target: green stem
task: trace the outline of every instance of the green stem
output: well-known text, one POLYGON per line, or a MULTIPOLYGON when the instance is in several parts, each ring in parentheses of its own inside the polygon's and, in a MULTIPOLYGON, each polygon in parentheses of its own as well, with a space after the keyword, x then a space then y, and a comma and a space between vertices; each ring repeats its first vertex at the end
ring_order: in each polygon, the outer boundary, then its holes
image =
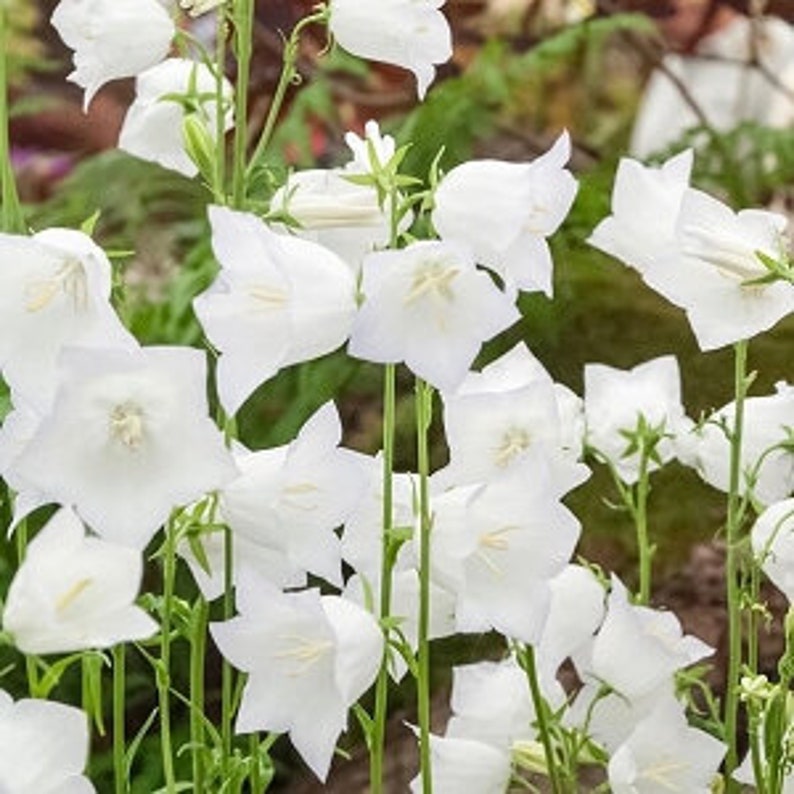
MULTIPOLYGON (((18 523, 15 529, 16 549, 17 553, 18 567, 21 566, 25 558, 28 542, 28 529, 27 518, 22 518, 18 523)), ((38 674, 35 660, 32 656, 25 654, 25 664, 28 690, 30 697, 37 698, 38 684, 38 674)), ((4 59, 0 56, 0 63, 4 59)))
POLYGON ((237 62, 237 82, 235 90, 235 122, 232 183, 232 207, 239 209, 243 207, 245 195, 246 155, 248 139, 248 125, 247 104, 251 64, 254 11, 254 0, 235 0, 234 9, 235 43, 235 51, 237 62))
POLYGON ((429 428, 432 421, 432 409, 433 389, 429 384, 417 378, 416 385, 416 407, 417 453, 419 484, 420 561, 419 565, 420 595, 418 626, 418 669, 417 692, 418 716, 420 732, 420 770, 422 782, 422 794, 432 794, 432 777, 430 743, 430 675, 429 652, 430 584, 430 543, 431 521, 429 497, 429 428))
POLYGON ((300 75, 297 69, 300 36, 305 28, 312 24, 319 23, 327 23, 329 12, 327 8, 323 7, 318 11, 300 20, 295 26, 285 44, 282 70, 271 102, 263 129, 249 162, 247 176, 251 175, 252 170, 263 157, 271 138, 289 86, 299 79, 300 75))
MULTIPOLYGON (((234 672, 230 663, 223 656, 221 676, 221 719, 222 767, 224 779, 228 776, 232 744, 232 723, 234 676, 234 672)), ((233 571, 233 539, 231 530, 227 525, 224 529, 224 580, 223 613, 224 620, 229 621, 234 616, 233 571)))
POLYGON ((735 344, 735 364, 734 375, 735 409, 734 423, 730 437, 730 473, 726 525, 726 580, 729 638, 729 648, 725 698, 725 739, 728 746, 725 765, 726 793, 738 791, 738 785, 733 781, 732 774, 738 764, 737 741, 738 690, 741 661, 741 616, 740 591, 738 579, 739 569, 739 535, 741 527, 741 458, 745 400, 747 389, 746 365, 747 361, 747 341, 741 341, 735 344))
POLYGON ((652 549, 649 542, 647 515, 647 507, 649 488, 649 474, 648 470, 649 456, 644 442, 641 449, 639 473, 634 504, 633 515, 636 529, 639 559, 639 572, 640 580, 637 604, 646 605, 650 602, 652 571, 652 549))
MULTIPOLYGON (((383 442, 383 481, 382 538, 379 615, 381 621, 390 615, 394 558, 391 550, 393 521, 393 468, 396 392, 395 364, 386 364, 384 372, 383 442)), ((374 723, 370 751, 370 794, 380 794, 383 790, 383 759, 388 698, 389 629, 384 626, 384 654, 376 685, 374 723)))
POLYGON ((224 66, 226 58, 226 7, 224 3, 217 9, 217 30, 215 50, 215 76, 216 80, 215 91, 215 103, 216 110, 215 125, 216 153, 213 191, 215 201, 219 203, 225 203, 226 155, 225 98, 224 85, 224 66))
POLYGON ((114 770, 115 794, 126 794, 127 790, 125 763, 126 740, 125 735, 125 686, 126 682, 125 645, 121 643, 114 646, 112 650, 113 678, 113 766, 114 770))
POLYGON ((13 233, 25 233, 26 227, 17 191, 11 158, 9 127, 8 64, 7 60, 8 46, 8 10, 5 4, 0 3, 0 184, 0 222, 3 231, 13 233))
POLYGON ((263 788, 263 782, 260 775, 260 765, 259 761, 260 747, 260 737, 258 732, 254 732, 249 737, 251 760, 251 768, 250 772, 251 790, 252 794, 262 794, 263 788))
POLYGON ((519 658, 526 673, 536 718, 537 726, 544 752, 548 774, 553 794, 562 794, 562 789, 560 785, 556 761, 551 742, 545 702, 540 689, 537 671, 534 649, 531 645, 526 645, 520 654, 519 658))
POLYGON ((170 704, 171 632, 172 628, 171 619, 173 608, 176 567, 175 548, 175 526, 170 520, 165 527, 165 541, 163 555, 163 610, 161 626, 161 652, 157 674, 157 685, 159 697, 160 735, 163 769, 166 794, 174 794, 176 790, 172 743, 170 704))
POLYGON ((205 750, 204 710, 206 638, 208 615, 208 604, 200 594, 194 607, 191 638, 190 673, 190 731, 192 751, 193 791, 197 794, 203 794, 206 785, 205 780, 204 754, 205 750))

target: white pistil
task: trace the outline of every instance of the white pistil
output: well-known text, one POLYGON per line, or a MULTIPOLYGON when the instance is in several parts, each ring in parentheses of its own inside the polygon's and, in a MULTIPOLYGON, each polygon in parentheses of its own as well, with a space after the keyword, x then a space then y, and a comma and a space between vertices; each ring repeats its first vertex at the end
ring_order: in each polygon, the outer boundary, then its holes
POLYGON ((282 308, 287 303, 288 297, 284 290, 263 285, 257 285, 249 288, 248 291, 249 296, 255 300, 260 308, 269 310, 282 308))
POLYGON ((527 449, 530 443, 530 437, 526 430, 519 428, 512 428, 505 432, 502 438, 502 442, 497 449, 494 459, 495 465, 499 468, 505 468, 519 455, 527 449))
POLYGON ((60 616, 92 583, 92 579, 88 578, 84 578, 76 582, 61 595, 56 602, 55 607, 56 611, 60 616))
POLYGON ((441 261, 422 262, 416 269, 410 291, 404 300, 405 305, 410 304, 427 295, 433 293, 450 302, 454 300, 454 295, 451 284, 460 272, 459 268, 448 265, 441 261))
POLYGON ((298 636, 281 637, 285 649, 274 655, 275 659, 297 662, 297 667, 288 674, 291 676, 300 676, 304 674, 327 654, 333 647, 333 643, 329 640, 321 640, 298 636))
POLYGON ((111 410, 109 425, 111 439, 118 441, 130 450, 137 450, 140 446, 143 439, 144 431, 143 411, 140 407, 132 403, 124 403, 116 406, 111 410))

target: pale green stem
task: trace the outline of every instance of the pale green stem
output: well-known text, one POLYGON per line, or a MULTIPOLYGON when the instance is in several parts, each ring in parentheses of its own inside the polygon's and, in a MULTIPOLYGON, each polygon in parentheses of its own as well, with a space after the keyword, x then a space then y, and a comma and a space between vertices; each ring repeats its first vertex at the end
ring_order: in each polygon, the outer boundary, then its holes
MULTIPOLYGON (((223 757, 222 764, 224 779, 228 775, 232 744, 232 734, 234 673, 231 664, 223 657, 221 675, 221 736, 223 757)), ((223 614, 224 620, 229 621, 234 616, 233 573, 233 541, 231 529, 227 526, 224 530, 224 581, 223 614)))
POLYGON ((171 621, 173 606, 176 568, 175 549, 175 527, 170 520, 165 526, 165 540, 163 554, 163 610, 161 626, 161 653, 157 673, 157 684, 159 699, 160 737, 165 789, 165 794, 175 794, 176 790, 172 742, 170 703, 171 633, 172 626, 171 621))
POLYGON ((235 0, 234 9, 235 43, 235 51, 237 62, 237 82, 235 90, 235 124, 233 158, 232 191, 232 207, 239 209, 243 207, 245 195, 246 155, 248 140, 248 125, 247 102, 251 63, 254 10, 254 0, 235 0))
MULTIPOLYGON (((18 563, 18 567, 21 566, 25 558, 28 542, 28 531, 27 518, 22 518, 18 523, 15 529, 16 547, 18 563)), ((29 695, 34 698, 37 697, 38 685, 38 676, 35 659, 32 656, 25 654, 25 663, 26 673, 29 695)), ((0 57, 0 62, 4 59, 0 57)))
POLYGON ((303 30, 311 24, 328 22, 328 10, 323 8, 299 21, 296 25, 285 43, 282 71, 271 102, 262 132, 250 159, 248 169, 248 176, 257 163, 262 159, 270 141, 289 87, 295 80, 300 78, 297 68, 300 37, 303 30))
POLYGON ((126 684, 125 647, 123 643, 119 643, 112 648, 113 678, 113 699, 112 703, 113 715, 113 758, 115 794, 127 794, 127 779, 125 766, 126 739, 125 734, 125 719, 126 713, 125 694, 126 684))
POLYGON ((417 457, 419 481, 419 511, 420 555, 419 568, 420 590, 418 625, 418 652, 417 699, 420 736, 420 771, 422 783, 422 794, 432 794, 432 777, 430 743, 430 660, 429 651, 430 585, 430 543, 431 521, 429 494, 429 430, 432 419, 432 409, 433 389, 429 384, 417 378, 416 390, 417 457))
POLYGON ((525 645, 520 655, 520 660, 526 673, 535 714, 537 727, 543 748, 552 794, 564 794, 560 784, 556 760, 551 741, 548 722, 546 718, 546 706, 540 688, 535 657, 534 648, 530 645, 525 645))
POLYGON ((260 766, 259 762, 260 746, 260 737, 258 732, 253 732, 249 738, 249 744, 251 756, 251 768, 250 777, 252 794, 262 794, 263 788, 263 783, 260 778, 260 766))
POLYGON ((9 128, 8 65, 7 61, 8 45, 8 11, 4 3, 0 2, 0 183, 0 198, 2 202, 0 209, 0 221, 3 231, 11 233, 25 233, 25 223, 18 196, 11 159, 9 128))
MULTIPOLYGON (((390 615, 394 558, 391 552, 393 521, 393 467, 396 391, 395 364, 387 364, 384 371, 383 444, 383 482, 382 535, 379 616, 382 620, 390 615)), ((383 787, 383 758, 388 700, 389 675, 388 670, 388 651, 389 631, 384 627, 384 654, 376 685, 376 698, 370 752, 370 794, 381 794, 383 787)))
POLYGON ((206 638, 208 615, 208 606, 203 596, 199 595, 194 607, 192 624, 190 660, 190 701, 191 705, 190 722, 190 730, 192 750, 193 790, 196 794, 204 794, 206 784, 205 777, 204 754, 205 750, 204 711, 206 638))
POLYGON ((640 463, 638 480, 636 488, 633 515, 637 536, 639 563, 639 590, 637 604, 646 605, 650 602, 652 571, 652 549, 649 541, 647 515, 647 506, 649 487, 649 474, 648 469, 649 457, 645 442, 643 442, 640 455, 640 463))
POLYGON ((738 580, 738 552, 741 517, 741 458, 745 400, 747 388, 746 366, 747 358, 747 341, 741 341, 735 344, 735 366, 734 375, 735 409, 734 422, 730 437, 730 473, 726 523, 726 591, 728 615, 729 647, 725 697, 725 739, 728 746, 725 765, 726 793, 738 791, 738 784, 733 781, 732 774, 738 764, 737 741, 738 690, 741 661, 741 617, 740 590, 738 580))
POLYGON ((216 114, 215 123, 216 153, 213 191, 215 201, 219 203, 225 203, 226 155, 225 103, 224 82, 224 68, 226 56, 226 7, 223 3, 217 10, 217 31, 215 53, 215 75, 216 81, 215 90, 216 114))

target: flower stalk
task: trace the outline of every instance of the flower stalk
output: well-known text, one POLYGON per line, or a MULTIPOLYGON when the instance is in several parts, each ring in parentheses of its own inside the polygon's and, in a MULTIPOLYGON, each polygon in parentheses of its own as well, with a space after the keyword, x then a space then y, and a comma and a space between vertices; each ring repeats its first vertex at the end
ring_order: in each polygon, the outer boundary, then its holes
POLYGON ((0 3, 0 181, 3 185, 0 189, 0 196, 2 203, 0 210, 0 221, 3 231, 21 233, 25 232, 25 223, 17 191, 11 159, 11 153, 9 133, 9 104, 8 63, 7 53, 9 48, 8 33, 10 11, 5 4, 0 3))
POLYGON ((125 730, 126 684, 126 670, 125 647, 123 643, 119 643, 112 648, 113 689, 112 701, 113 719, 113 761, 115 794, 126 794, 127 788, 125 756, 126 744, 125 730))
POLYGON ((175 537, 176 528, 173 520, 169 520, 165 528, 165 538, 163 552, 163 606, 161 626, 161 652, 156 676, 159 701, 161 749, 165 789, 165 794, 175 794, 176 788, 172 740, 170 704, 171 637, 176 569, 175 537))

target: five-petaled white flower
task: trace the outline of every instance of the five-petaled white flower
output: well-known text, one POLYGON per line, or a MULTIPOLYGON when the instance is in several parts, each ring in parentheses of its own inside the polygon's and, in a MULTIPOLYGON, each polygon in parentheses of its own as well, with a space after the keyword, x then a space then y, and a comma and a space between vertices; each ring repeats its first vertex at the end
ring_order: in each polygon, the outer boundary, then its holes
POLYGON ((108 648, 120 642, 145 639, 156 633, 157 625, 141 608, 134 605, 142 579, 143 563, 139 551, 86 535, 82 521, 68 508, 61 508, 30 543, 24 560, 11 582, 3 614, 3 629, 11 634, 17 648, 28 654, 62 653, 92 648, 108 648))
POLYGON ((451 391, 460 384, 483 343, 508 327, 520 317, 512 300, 496 286, 487 274, 477 269, 470 252, 465 246, 439 241, 415 242, 404 249, 376 252, 364 258, 362 288, 366 299, 355 318, 348 349, 352 356, 381 363, 404 361, 415 374, 442 390, 451 391))
POLYGON ((446 62, 452 55, 450 26, 440 9, 447 0, 381 0, 377 3, 362 2, 358 0, 330 0, 329 29, 340 47, 358 57, 396 65, 412 71, 416 76, 418 97, 422 99, 435 75, 435 65, 446 62))
POLYGON ((74 69, 68 79, 85 89, 84 110, 88 107, 94 95, 106 83, 112 80, 136 75, 164 59, 168 53, 175 30, 174 23, 166 10, 158 0, 61 0, 52 15, 51 22, 66 45, 74 50, 74 69))

